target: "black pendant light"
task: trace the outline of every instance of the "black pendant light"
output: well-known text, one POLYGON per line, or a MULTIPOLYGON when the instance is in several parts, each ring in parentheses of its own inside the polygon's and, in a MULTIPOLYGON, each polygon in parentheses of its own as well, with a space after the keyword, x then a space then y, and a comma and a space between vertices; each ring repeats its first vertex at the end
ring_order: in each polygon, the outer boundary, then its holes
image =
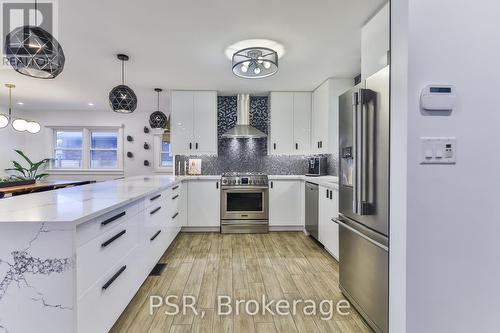
POLYGON ((158 93, 157 102, 157 111, 153 112, 150 116, 149 121, 151 128, 164 129, 166 129, 169 122, 169 120, 167 116, 162 112, 160 110, 159 103, 160 93, 163 90, 159 88, 155 88, 154 91, 158 93))
POLYGON ((137 106, 137 98, 134 92, 131 88, 124 84, 124 62, 129 60, 128 56, 124 54, 118 54, 117 57, 122 63, 122 84, 117 86, 113 88, 109 94, 109 102, 111 107, 114 112, 121 113, 133 113, 137 106))
MULTIPOLYGON (((28 25, 17 27, 6 36, 5 43, 5 47, 6 57, 15 71, 27 76, 44 79, 52 79, 58 76, 63 70, 65 62, 65 58, 63 50, 58 41, 48 32, 37 25, 37 16, 35 13, 35 26, 28 25)), ((37 1, 35 0, 34 7, 37 14, 37 1)))

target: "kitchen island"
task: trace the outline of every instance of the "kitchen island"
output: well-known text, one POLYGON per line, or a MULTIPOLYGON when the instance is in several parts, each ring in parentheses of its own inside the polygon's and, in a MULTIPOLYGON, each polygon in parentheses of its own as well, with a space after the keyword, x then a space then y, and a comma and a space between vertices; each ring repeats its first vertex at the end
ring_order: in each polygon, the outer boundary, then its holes
POLYGON ((78 332, 107 332, 111 327, 181 228, 182 218, 178 203, 182 198, 182 178, 169 176, 149 176, 145 177, 134 177, 4 199, 0 200, 0 332, 20 333, 43 332, 59 333, 78 332))

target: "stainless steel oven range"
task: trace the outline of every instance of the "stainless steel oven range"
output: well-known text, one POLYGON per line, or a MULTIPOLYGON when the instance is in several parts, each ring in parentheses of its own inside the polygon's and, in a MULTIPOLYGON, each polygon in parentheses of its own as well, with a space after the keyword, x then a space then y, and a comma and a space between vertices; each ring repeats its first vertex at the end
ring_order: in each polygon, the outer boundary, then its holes
POLYGON ((228 173, 222 175, 221 188, 221 233, 268 233, 269 208, 269 201, 268 192, 269 188, 267 175, 252 173, 228 173))

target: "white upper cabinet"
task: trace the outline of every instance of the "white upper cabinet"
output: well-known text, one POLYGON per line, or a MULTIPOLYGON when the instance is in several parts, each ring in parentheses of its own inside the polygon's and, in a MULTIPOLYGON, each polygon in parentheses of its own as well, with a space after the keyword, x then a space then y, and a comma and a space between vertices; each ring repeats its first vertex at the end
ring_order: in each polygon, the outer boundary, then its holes
POLYGON ((309 92, 296 92, 294 95, 294 106, 293 110, 294 124, 293 126, 294 130, 294 136, 293 149, 296 154, 306 154, 310 153, 311 147, 311 132, 312 98, 312 94, 309 92))
POLYGON ((338 140, 339 130, 338 126, 339 108, 339 96, 352 87, 354 83, 352 79, 328 79, 313 92, 312 96, 313 100, 312 117, 311 153, 316 154, 338 154, 338 140))
POLYGON ((307 92, 271 92, 270 96, 271 113, 271 125, 269 141, 269 150, 270 154, 306 154, 310 152, 311 114, 311 93, 307 92))
POLYGON ((377 14, 362 27, 361 34, 361 74, 363 81, 389 64, 388 53, 390 49, 390 42, 389 38, 390 34, 390 21, 389 4, 386 4, 377 14))
POLYGON ((293 141, 293 92, 271 92, 270 99, 271 110, 270 115, 271 115, 270 146, 270 152, 273 154, 288 154, 292 151, 293 141))
POLYGON ((217 95, 215 91, 173 91, 171 100, 172 106, 172 117, 171 121, 172 141, 172 153, 183 155, 212 154, 217 154, 217 95))

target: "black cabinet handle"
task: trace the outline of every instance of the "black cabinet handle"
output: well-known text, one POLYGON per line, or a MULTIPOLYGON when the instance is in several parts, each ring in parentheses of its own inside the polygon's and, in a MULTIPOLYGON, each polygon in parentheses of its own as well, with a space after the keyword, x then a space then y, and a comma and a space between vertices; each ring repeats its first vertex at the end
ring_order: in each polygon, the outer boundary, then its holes
POLYGON ((172 216, 172 219, 174 219, 180 214, 178 212, 176 213, 172 216))
POLYGON ((172 200, 174 200, 178 198, 180 196, 178 195, 174 195, 176 196, 172 197, 172 200))
POLYGON ((296 143, 295 146, 296 150, 298 150, 298 143, 296 143))
POLYGON ((101 223, 102 226, 104 226, 122 217, 126 215, 126 212, 124 211, 102 222, 101 223))
POLYGON ((173 192, 174 191, 179 188, 178 184, 177 186, 172 187, 173 192))
POLYGON ((198 148, 198 143, 196 141, 195 146, 196 151, 198 148))
POLYGON ((161 232, 161 230, 157 231, 150 239, 151 242, 154 241, 155 237, 156 239, 157 237, 161 232))
POLYGON ((154 197, 150 198, 150 201, 153 201, 161 197, 161 194, 157 194, 159 195, 155 195, 154 197))
POLYGON ((150 215, 152 215, 159 211, 161 208, 161 206, 158 207, 152 211, 151 210, 150 215))
POLYGON ((102 248, 106 247, 122 236, 126 233, 126 230, 123 230, 117 234, 109 239, 103 243, 101 245, 102 248))
POLYGON ((320 141, 320 148, 322 148, 322 141, 320 141))
POLYGON ((317 143, 317 147, 319 150, 320 147, 319 140, 317 143))
POLYGON ((128 266, 124 265, 103 285, 102 288, 104 290, 108 289, 115 280, 126 270, 127 267, 128 266))
POLYGON ((192 143, 189 143, 189 148, 191 151, 192 147, 192 143))
POLYGON ((272 190, 273 187, 273 182, 271 180, 270 186, 272 190))
POLYGON ((219 186, 219 182, 216 182, 216 187, 218 190, 219 186))
POLYGON ((331 201, 333 198, 333 192, 334 191, 330 190, 330 196, 329 197, 331 201))
POLYGON ((326 193, 326 198, 329 198, 329 191, 327 188, 326 193))
POLYGON ((276 150, 276 143, 274 143, 273 146, 274 150, 276 150))

